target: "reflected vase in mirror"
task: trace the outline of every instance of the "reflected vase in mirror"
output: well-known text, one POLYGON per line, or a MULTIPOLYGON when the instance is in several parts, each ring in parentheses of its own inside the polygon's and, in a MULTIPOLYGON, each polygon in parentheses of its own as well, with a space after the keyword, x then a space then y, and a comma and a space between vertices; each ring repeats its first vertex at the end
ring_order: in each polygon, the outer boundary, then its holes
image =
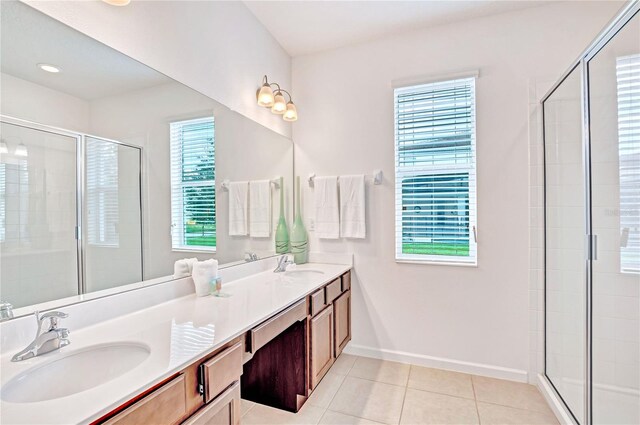
POLYGON ((275 245, 276 253, 280 254, 284 254, 290 252, 290 244, 289 233, 285 217, 284 208, 284 180, 281 176, 279 180, 280 194, 280 207, 279 218, 275 238, 275 245))
POLYGON ((297 264, 305 264, 308 260, 308 239, 306 229, 301 218, 300 197, 301 190, 300 185, 300 177, 296 176, 296 192, 295 197, 296 203, 295 220, 292 228, 291 237, 291 251, 294 256, 294 262, 297 264))

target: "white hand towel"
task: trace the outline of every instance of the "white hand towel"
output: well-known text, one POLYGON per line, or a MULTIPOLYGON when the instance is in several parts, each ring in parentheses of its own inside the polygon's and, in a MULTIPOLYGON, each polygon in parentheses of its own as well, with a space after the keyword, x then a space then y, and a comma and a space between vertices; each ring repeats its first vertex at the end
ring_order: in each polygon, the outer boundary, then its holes
POLYGON ((325 177, 315 177, 314 182, 315 216, 315 230, 317 238, 334 239, 338 239, 340 232, 339 203, 338 202, 338 179, 335 175, 325 177))
POLYGON ((218 270, 218 262, 214 259, 210 259, 202 262, 195 262, 193 265, 192 278, 194 282, 196 294, 198 296, 205 296, 209 294, 209 289, 210 281, 217 276, 218 270))
POLYGON ((271 233, 271 213, 272 209, 271 196, 271 185, 269 180, 263 180, 259 181, 251 181, 249 184, 249 204, 250 212, 249 216, 250 224, 250 237, 270 237, 271 233))
POLYGON ((191 274, 190 270, 189 265, 185 259, 183 259, 175 261, 174 266, 174 271, 173 276, 175 279, 188 276, 191 274))
POLYGON ((365 190, 364 175, 352 175, 350 176, 340 176, 339 180, 340 194, 340 233, 342 237, 349 238, 366 238, 365 205, 365 190))
POLYGON ((248 213, 248 182, 231 182, 229 185, 229 236, 243 236, 248 234, 248 225, 247 221, 248 213))
POLYGON ((183 259, 188 265, 189 274, 191 275, 193 270, 193 265, 199 260, 195 257, 191 258, 187 258, 183 259))

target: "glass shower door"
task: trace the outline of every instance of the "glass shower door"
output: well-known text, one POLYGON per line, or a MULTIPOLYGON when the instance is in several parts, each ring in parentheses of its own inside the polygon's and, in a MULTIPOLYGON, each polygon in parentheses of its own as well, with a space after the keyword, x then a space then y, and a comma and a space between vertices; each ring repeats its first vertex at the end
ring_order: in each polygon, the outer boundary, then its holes
POLYGON ((588 63, 589 85, 591 163, 591 208, 592 230, 597 242, 596 256, 592 262, 592 376, 592 406, 593 424, 640 424, 640 175, 640 15, 636 14, 588 63))
POLYGON ((138 148, 91 136, 85 136, 84 151, 84 182, 83 199, 84 211, 83 224, 85 276, 85 291, 91 292, 137 282, 143 281, 142 248, 141 196, 141 152, 138 148))
POLYGON ((582 69, 578 64, 544 103, 545 199, 545 265, 545 320, 546 334, 545 355, 546 375, 579 423, 584 422, 585 377, 585 316, 587 267, 585 243, 586 235, 586 209, 585 172, 582 143, 581 76, 582 69))
POLYGON ((78 294, 78 243, 76 237, 77 197, 76 184, 76 158, 78 139, 73 136, 2 122, 0 135, 2 141, 0 157, 0 292, 3 301, 9 302, 16 308, 62 298, 78 294))

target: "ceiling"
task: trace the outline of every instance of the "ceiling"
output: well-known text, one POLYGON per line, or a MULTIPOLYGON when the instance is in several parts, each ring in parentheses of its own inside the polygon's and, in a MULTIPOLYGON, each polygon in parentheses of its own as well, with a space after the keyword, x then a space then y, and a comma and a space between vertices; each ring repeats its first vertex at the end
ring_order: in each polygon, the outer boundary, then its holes
POLYGON ((86 100, 91 100, 124 93, 171 82, 169 78, 125 55, 80 33, 20 2, 14 1, 1 1, 0 27, 1 35, 0 39, 2 53, 0 70, 4 73, 86 100), (56 74, 45 72, 37 67, 38 62, 58 66, 62 71, 56 74))
POLYGON ((451 0, 393 1, 256 1, 244 0, 246 5, 291 56, 296 56, 308 54, 384 37, 392 34, 495 14, 538 6, 546 3, 539 1, 489 1, 485 0, 465 1, 451 0))

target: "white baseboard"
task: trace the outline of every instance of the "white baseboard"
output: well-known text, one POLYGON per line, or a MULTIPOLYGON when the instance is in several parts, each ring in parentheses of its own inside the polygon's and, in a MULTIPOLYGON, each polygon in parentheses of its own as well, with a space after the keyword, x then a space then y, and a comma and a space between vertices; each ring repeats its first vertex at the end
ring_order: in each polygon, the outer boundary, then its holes
POLYGON ((570 413, 566 409, 563 403, 558 398, 554 390, 548 381, 546 377, 541 374, 537 374, 537 386, 561 425, 574 425, 575 423, 570 413))
POLYGON ((393 350, 381 349, 352 344, 350 343, 345 348, 344 352, 350 354, 378 359, 395 361, 405 363, 466 373, 527 383, 528 379, 528 375, 527 371, 496 366, 462 361, 416 354, 393 350))

